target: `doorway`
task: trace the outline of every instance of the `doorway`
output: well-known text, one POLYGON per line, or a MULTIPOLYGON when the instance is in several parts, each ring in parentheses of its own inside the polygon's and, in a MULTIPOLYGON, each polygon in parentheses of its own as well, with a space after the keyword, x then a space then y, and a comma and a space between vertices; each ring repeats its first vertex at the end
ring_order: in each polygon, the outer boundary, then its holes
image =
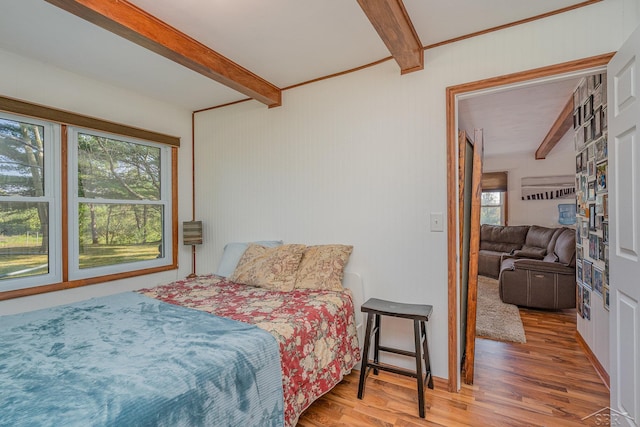
MULTIPOLYGON (((458 334, 460 321, 458 309, 460 300, 458 251, 460 239, 460 233, 458 227, 458 172, 456 163, 458 156, 457 150, 458 144, 458 100, 462 97, 474 94, 486 93, 529 84, 533 82, 549 81, 571 77, 590 74, 606 66, 613 54, 607 54, 590 58, 527 71, 447 88, 447 150, 448 172, 447 177, 448 199, 448 292, 449 296, 448 307, 449 318, 448 325, 450 333, 449 340, 449 358, 448 362, 449 378, 449 391, 458 391, 460 387, 460 359, 465 343, 461 341, 458 334)), ((474 354, 466 354, 467 359, 471 358, 468 363, 474 363, 474 354)), ((478 242, 471 242, 471 250, 477 250, 478 242)), ((467 340, 476 338, 467 335, 467 340)))

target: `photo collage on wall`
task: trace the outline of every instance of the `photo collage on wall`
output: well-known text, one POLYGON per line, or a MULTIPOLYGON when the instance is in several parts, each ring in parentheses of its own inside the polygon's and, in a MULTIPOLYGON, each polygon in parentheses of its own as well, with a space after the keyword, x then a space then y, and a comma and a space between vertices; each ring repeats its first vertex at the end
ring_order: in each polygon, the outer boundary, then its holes
POLYGON ((580 316, 587 320, 591 320, 591 308, 596 302, 595 294, 602 298, 605 309, 609 310, 609 252, 608 197, 607 176, 608 172, 607 127, 607 90, 606 73, 589 76, 582 79, 573 96, 574 111, 573 123, 576 159, 576 283, 577 308, 580 316))

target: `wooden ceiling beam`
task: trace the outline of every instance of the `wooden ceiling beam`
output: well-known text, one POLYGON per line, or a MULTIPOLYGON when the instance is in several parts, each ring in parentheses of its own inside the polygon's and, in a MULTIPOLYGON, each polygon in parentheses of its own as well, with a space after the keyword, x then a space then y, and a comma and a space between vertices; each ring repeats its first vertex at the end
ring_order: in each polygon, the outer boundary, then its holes
POLYGON ((535 156, 535 160, 545 159, 546 157, 573 125, 573 96, 571 96, 561 112, 551 127, 548 133, 536 151, 535 156))
POLYGON ((90 22, 205 76, 215 81, 272 107, 281 105, 281 92, 279 88, 178 30, 125 0, 45 0, 49 3, 90 22))
POLYGON ((394 58, 400 67, 402 74, 424 69, 424 49, 407 12, 401 0, 358 0, 359 4, 394 58))

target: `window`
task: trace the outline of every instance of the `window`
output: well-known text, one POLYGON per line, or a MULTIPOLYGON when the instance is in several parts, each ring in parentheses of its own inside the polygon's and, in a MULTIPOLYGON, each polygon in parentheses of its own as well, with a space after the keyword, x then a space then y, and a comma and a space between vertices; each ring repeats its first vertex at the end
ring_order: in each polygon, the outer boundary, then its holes
POLYGON ((173 205, 177 197, 177 138, 99 120, 0 97, 0 109, 17 106, 17 113, 49 119, 44 120, 0 113, 0 300, 20 296, 90 284, 177 268, 177 207, 173 205), (73 126, 75 121, 91 125, 91 130, 73 126))
POLYGON ((171 222, 163 220, 171 209, 171 175, 167 173, 170 169, 170 149, 153 143, 137 141, 81 129, 71 129, 69 135, 70 169, 78 173, 71 174, 69 199, 70 237, 73 249, 70 253, 70 278, 75 279, 125 271, 135 268, 152 267, 166 264, 165 236, 171 236, 171 222))
POLYGON ((503 201, 505 196, 505 192, 495 191, 489 192, 482 192, 481 201, 481 215, 480 224, 505 225, 504 205, 503 201))
POLYGON ((7 115, 0 115, 0 290, 16 289, 61 280, 58 256, 59 238, 55 224, 59 221, 59 205, 55 202, 60 199, 59 188, 59 177, 52 172, 59 168, 59 157, 54 148, 59 137, 59 127, 49 123, 7 115))
POLYGON ((482 188, 481 203, 480 224, 507 225, 507 185, 508 177, 506 172, 491 172, 482 174, 482 188))

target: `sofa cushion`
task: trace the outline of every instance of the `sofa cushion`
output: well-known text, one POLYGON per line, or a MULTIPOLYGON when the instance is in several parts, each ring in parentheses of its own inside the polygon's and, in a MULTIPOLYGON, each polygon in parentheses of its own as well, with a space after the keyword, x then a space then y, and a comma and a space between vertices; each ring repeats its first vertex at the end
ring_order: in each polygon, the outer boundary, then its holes
POLYGON ((558 262, 565 265, 573 267, 575 266, 575 231, 566 227, 558 236, 556 240, 554 251, 558 258, 558 262))
POLYGON ((480 247, 481 250, 485 250, 508 253, 522 248, 526 237, 529 226, 501 226, 484 224, 481 226, 480 247))
POLYGON ((550 228, 533 225, 529 228, 524 245, 531 248, 538 248, 543 249, 543 252, 538 254, 542 258, 548 252, 552 252, 554 246, 549 246, 553 242, 555 235, 562 229, 554 228, 550 228))
POLYGON ((522 249, 513 251, 513 256, 519 257, 535 259, 543 259, 547 252, 546 248, 531 246, 523 245, 522 249))
POLYGON ((548 244, 547 249, 547 253, 553 253, 555 248, 556 242, 558 237, 563 231, 567 229, 566 227, 560 227, 555 229, 555 232, 552 237, 548 244))
POLYGON ((504 254, 501 252, 497 252, 484 250, 480 250, 478 258, 478 274, 481 275, 494 278, 498 278, 500 270, 500 266, 501 258, 504 254))

